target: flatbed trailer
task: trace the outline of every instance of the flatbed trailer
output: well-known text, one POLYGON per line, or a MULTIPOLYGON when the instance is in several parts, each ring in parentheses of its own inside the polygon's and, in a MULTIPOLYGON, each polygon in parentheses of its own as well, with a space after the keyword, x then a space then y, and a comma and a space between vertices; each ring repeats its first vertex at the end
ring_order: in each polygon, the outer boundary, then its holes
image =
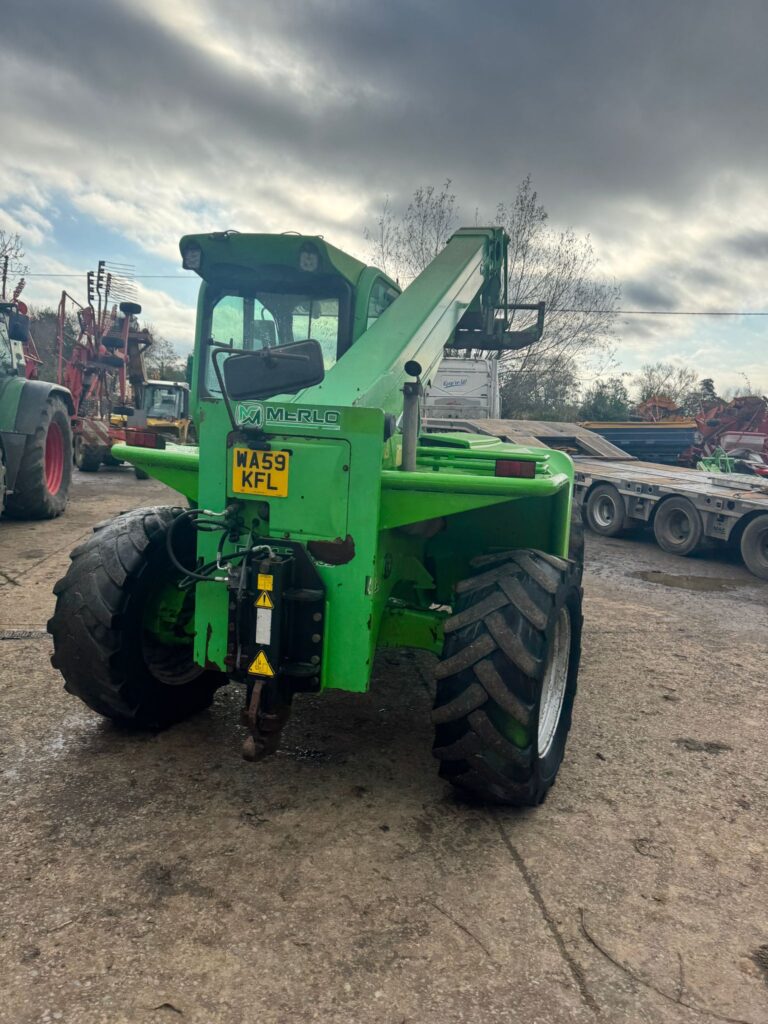
POLYGON ((544 445, 570 453, 575 465, 575 495, 581 503, 586 526, 602 536, 619 536, 632 527, 649 526, 662 550, 684 556, 693 554, 707 543, 725 544, 738 551, 748 569, 759 578, 768 579, 768 480, 743 474, 714 473, 639 461, 597 434, 574 423, 492 419, 457 421, 428 421, 428 429, 461 429, 485 433, 519 444, 544 445))

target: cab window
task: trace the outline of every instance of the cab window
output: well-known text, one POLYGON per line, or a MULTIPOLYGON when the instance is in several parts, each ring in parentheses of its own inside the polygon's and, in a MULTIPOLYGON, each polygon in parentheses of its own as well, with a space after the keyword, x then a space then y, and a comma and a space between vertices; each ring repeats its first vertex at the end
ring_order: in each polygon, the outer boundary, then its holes
POLYGON ((368 307, 366 329, 369 329, 379 316, 392 304, 399 294, 397 290, 381 278, 375 281, 372 289, 368 307))
MULTIPOLYGON (((340 338, 340 299, 338 295, 326 294, 316 295, 262 291, 245 294, 226 294, 218 296, 210 306, 210 336, 216 343, 246 350, 256 350, 286 345, 311 338, 319 342, 322 349, 325 369, 329 369, 337 360, 340 338)), ((208 392, 216 395, 220 393, 209 350, 206 367, 205 386, 208 392)))

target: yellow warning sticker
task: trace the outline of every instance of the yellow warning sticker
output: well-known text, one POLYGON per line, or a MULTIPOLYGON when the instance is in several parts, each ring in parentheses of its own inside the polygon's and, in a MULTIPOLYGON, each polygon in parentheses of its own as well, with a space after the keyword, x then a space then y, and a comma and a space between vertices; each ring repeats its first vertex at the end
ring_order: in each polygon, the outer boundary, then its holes
POLYGON ((273 575, 269 574, 257 574, 257 588, 261 591, 273 591, 273 575))
POLYGON ((260 651, 254 659, 248 670, 249 674, 269 677, 273 677, 275 674, 264 651, 260 651))
POLYGON ((273 603, 267 592, 262 592, 255 603, 256 608, 264 608, 273 609, 274 607, 273 603))

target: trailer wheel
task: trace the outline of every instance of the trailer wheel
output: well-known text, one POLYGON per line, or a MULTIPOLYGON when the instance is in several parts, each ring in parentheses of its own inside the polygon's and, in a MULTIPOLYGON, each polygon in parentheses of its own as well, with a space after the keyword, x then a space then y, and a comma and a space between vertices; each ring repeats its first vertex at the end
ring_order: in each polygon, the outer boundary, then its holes
POLYGON ((698 549, 703 539, 704 532, 703 521, 697 509, 688 498, 672 496, 662 501, 656 511, 653 523, 654 535, 658 544, 664 551, 682 556, 690 555, 698 549))
POLYGON ((150 479, 150 475, 144 470, 137 467, 134 467, 135 476, 137 480, 146 480, 150 479))
POLYGON ((70 415, 62 399, 50 394, 40 415, 39 423, 34 433, 27 436, 22 460, 15 479, 12 493, 7 496, 6 513, 10 518, 39 519, 54 518, 61 514, 66 506, 71 482, 72 466, 70 455, 72 447, 72 439, 70 415))
POLYGON ((741 554, 747 568, 756 576, 762 579, 768 579, 768 514, 762 514, 750 521, 745 528, 742 535, 740 545, 741 554))
POLYGON ((97 472, 102 462, 102 455, 86 450, 83 443, 82 435, 78 434, 74 440, 74 462, 80 472, 97 472))
POLYGON ((612 484, 601 484, 592 490, 587 500, 586 509, 586 519, 591 530, 600 535, 608 537, 614 537, 621 533, 626 527, 626 516, 623 498, 617 489, 612 484))
MULTIPOLYGON (((178 590, 178 574, 171 564, 165 545, 168 528, 183 509, 157 507, 132 510, 94 528, 94 535, 72 552, 70 570, 53 588, 57 598, 54 614, 47 627, 54 640, 52 664, 64 677, 66 690, 78 697, 94 711, 122 725, 153 729, 164 728, 209 706, 218 687, 227 681, 222 673, 201 669, 193 660, 192 614, 194 609, 192 592, 178 590)), ((181 523, 177 543, 180 558, 194 559, 194 532, 181 523)))
POLYGON ((576 690, 581 644, 581 593, 578 564, 536 551, 518 551, 475 559, 477 574, 459 583, 454 613, 445 623, 446 638, 442 659, 437 670, 437 691, 432 717, 435 728, 434 754, 440 761, 440 775, 461 790, 492 802, 529 807, 541 803, 555 779, 564 754, 576 690))

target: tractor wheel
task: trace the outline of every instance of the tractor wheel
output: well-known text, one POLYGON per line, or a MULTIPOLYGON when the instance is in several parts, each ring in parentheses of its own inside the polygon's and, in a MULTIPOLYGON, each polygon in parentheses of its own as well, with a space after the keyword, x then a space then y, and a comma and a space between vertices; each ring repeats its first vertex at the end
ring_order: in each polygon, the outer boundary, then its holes
POLYGON ((617 489, 613 485, 603 484, 596 487, 589 495, 586 505, 586 517, 587 523, 592 531, 602 536, 611 537, 619 535, 626 528, 626 516, 623 498, 617 489))
POLYGON ((581 594, 579 564, 536 551, 518 551, 478 558, 473 563, 478 573, 458 584, 454 613, 445 623, 446 641, 437 673, 437 691, 432 717, 435 728, 434 755, 441 761, 440 774, 458 788, 491 802, 531 807, 541 803, 554 781, 563 757, 576 690, 581 644, 581 594))
POLYGON ((700 513, 689 499, 681 497, 670 497, 661 502, 654 515, 653 530, 657 543, 664 551, 682 556, 690 555, 700 547, 704 533, 704 527, 700 513))
POLYGON ((83 444, 82 435, 77 434, 75 438, 74 443, 74 462, 80 472, 97 472, 102 462, 102 457, 99 453, 94 453, 85 449, 83 444))
POLYGON ((72 468, 70 453, 72 449, 72 438, 70 417, 66 405, 56 395, 49 395, 35 432, 27 437, 21 463, 14 482, 13 492, 7 496, 6 513, 11 518, 38 519, 53 518, 61 514, 66 506, 71 482, 72 468))
MULTIPOLYGON (((155 507, 132 510, 94 528, 94 535, 72 552, 70 569, 54 588, 57 599, 54 615, 47 624, 54 641, 52 664, 64 676, 65 688, 98 713, 122 725, 154 729, 164 728, 209 706, 218 687, 227 681, 222 673, 202 669, 193 661, 193 592, 178 590, 179 573, 172 567, 165 545, 168 529, 182 508, 155 507)), ((194 561, 194 531, 183 527, 176 531, 179 558, 194 561)))
POLYGON ((104 465, 110 467, 119 467, 123 465, 123 461, 115 458, 111 455, 110 451, 104 458, 104 465))
POLYGON ((768 514, 762 514, 753 519, 745 528, 741 537, 740 548, 743 560, 748 569, 756 576, 762 579, 768 579, 768 514))

